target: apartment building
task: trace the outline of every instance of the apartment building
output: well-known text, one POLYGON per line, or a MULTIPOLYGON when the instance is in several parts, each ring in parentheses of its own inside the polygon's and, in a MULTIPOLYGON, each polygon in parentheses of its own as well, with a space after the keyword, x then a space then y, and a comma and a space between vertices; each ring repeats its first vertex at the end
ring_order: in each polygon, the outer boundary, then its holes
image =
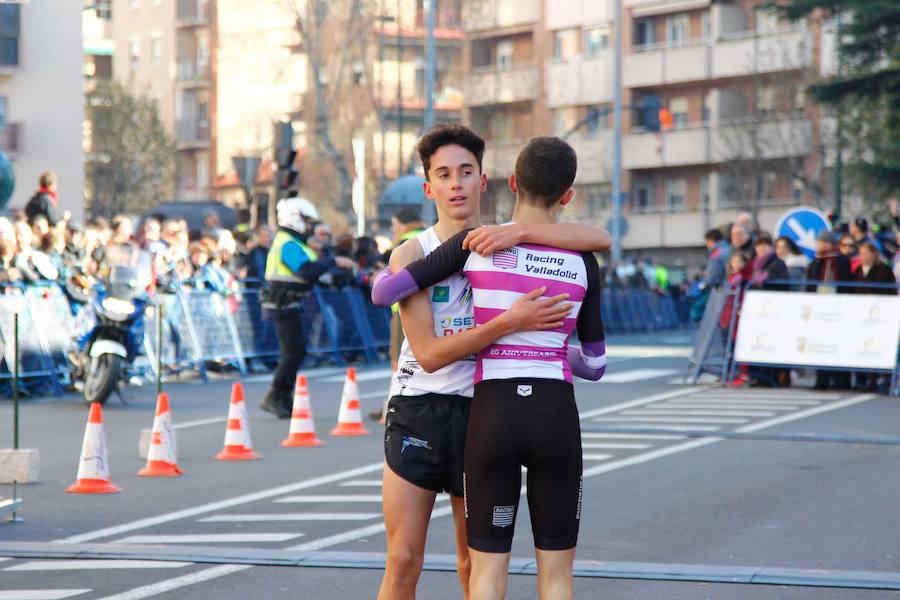
MULTIPOLYGON (((161 116, 176 142, 178 153, 178 199, 222 199, 239 206, 245 202, 232 163, 232 155, 272 156, 273 123, 294 116, 306 90, 305 56, 295 51, 300 41, 297 13, 290 2, 245 2, 241 0, 113 0, 113 27, 116 50, 113 66, 114 77, 138 93, 147 93, 158 100, 161 116)), ((263 195, 272 193, 270 171, 260 177, 263 195)), ((265 169, 272 170, 269 160, 265 169)))
MULTIPOLYGON (((753 210, 763 227, 771 228, 785 206, 808 202, 828 188, 828 166, 821 150, 829 135, 826 121, 804 99, 802 89, 828 68, 827 47, 819 30, 804 23, 786 23, 761 8, 760 0, 710 1, 622 0, 622 39, 623 128, 622 159, 626 250, 684 256, 682 249, 701 247, 705 229, 730 221, 739 210, 753 210), (658 104, 664 111, 663 131, 654 132, 645 127, 643 107, 658 104)), ((615 0, 536 0, 532 1, 470 0, 465 24, 467 57, 466 120, 488 139, 486 170, 492 182, 509 174, 522 144, 534 135, 564 135, 580 155, 576 200, 565 212, 566 217, 608 226, 611 215, 613 66, 615 35, 615 0)), ((508 218, 510 197, 500 182, 493 184, 485 217, 508 218)))
POLYGON ((0 150, 11 159, 16 182, 10 208, 22 208, 37 188, 38 178, 43 171, 52 170, 57 174, 61 209, 70 211, 77 218, 83 212, 83 157, 82 140, 83 104, 82 55, 82 4, 75 2, 54 3, 32 2, 28 3, 0 3, 0 150))

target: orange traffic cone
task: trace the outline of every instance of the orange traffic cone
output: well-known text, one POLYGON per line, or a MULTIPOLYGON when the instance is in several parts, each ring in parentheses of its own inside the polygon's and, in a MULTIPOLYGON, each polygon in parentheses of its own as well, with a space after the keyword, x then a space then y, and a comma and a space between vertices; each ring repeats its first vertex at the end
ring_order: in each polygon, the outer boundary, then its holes
POLYGON ((66 493, 88 493, 92 494, 109 493, 115 493, 122 490, 110 483, 110 479, 105 435, 103 428, 102 411, 100 403, 92 403, 85 431, 77 475, 77 483, 66 489, 66 493))
POLYGON ((367 435, 368 431, 364 427, 362 422, 358 389, 355 368, 348 368, 343 390, 337 426, 330 432, 331 435, 340 436, 356 436, 367 435))
POLYGON ((154 420, 146 467, 138 472, 138 476, 161 477, 172 477, 184 474, 177 463, 177 455, 173 433, 171 411, 170 413, 168 393, 159 393, 156 414, 154 420))
POLYGON ((296 382, 289 433, 288 437, 280 443, 284 447, 298 447, 319 446, 324 444, 317 437, 315 433, 310 401, 308 391, 307 377, 298 375, 296 382))
POLYGON ((223 451, 214 457, 218 460, 251 460, 261 458, 254 450, 253 452, 242 385, 239 381, 233 384, 223 451))

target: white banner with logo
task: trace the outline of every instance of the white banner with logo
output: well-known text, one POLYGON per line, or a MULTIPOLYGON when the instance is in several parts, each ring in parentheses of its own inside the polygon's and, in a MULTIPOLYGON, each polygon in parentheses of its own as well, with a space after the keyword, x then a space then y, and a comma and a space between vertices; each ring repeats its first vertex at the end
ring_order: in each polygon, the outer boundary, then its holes
POLYGON ((830 294, 756 291, 752 290, 745 294, 740 316, 735 347, 735 360, 739 363, 756 363, 893 370, 897 362, 898 345, 900 341, 900 295, 830 294))

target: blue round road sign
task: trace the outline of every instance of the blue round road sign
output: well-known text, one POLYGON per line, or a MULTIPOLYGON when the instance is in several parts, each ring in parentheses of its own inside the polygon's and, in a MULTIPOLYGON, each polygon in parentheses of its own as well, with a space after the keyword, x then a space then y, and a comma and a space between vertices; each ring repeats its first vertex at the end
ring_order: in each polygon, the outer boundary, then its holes
POLYGON ((815 242, 819 233, 825 230, 831 230, 831 224, 825 214, 813 207, 803 206, 790 209, 781 216, 775 228, 776 237, 787 237, 794 241, 803 252, 812 260, 815 256, 815 242))

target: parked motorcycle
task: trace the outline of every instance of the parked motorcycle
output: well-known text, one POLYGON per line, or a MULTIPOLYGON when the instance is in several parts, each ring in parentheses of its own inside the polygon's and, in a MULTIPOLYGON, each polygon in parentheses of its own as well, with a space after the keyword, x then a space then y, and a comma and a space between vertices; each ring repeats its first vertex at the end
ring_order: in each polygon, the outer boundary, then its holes
POLYGON ((89 404, 94 402, 105 403, 138 355, 143 344, 145 311, 150 302, 147 290, 152 280, 152 256, 133 244, 108 246, 98 272, 97 282, 92 288, 90 301, 79 312, 76 340, 78 351, 75 379, 82 379, 85 402, 89 404))

